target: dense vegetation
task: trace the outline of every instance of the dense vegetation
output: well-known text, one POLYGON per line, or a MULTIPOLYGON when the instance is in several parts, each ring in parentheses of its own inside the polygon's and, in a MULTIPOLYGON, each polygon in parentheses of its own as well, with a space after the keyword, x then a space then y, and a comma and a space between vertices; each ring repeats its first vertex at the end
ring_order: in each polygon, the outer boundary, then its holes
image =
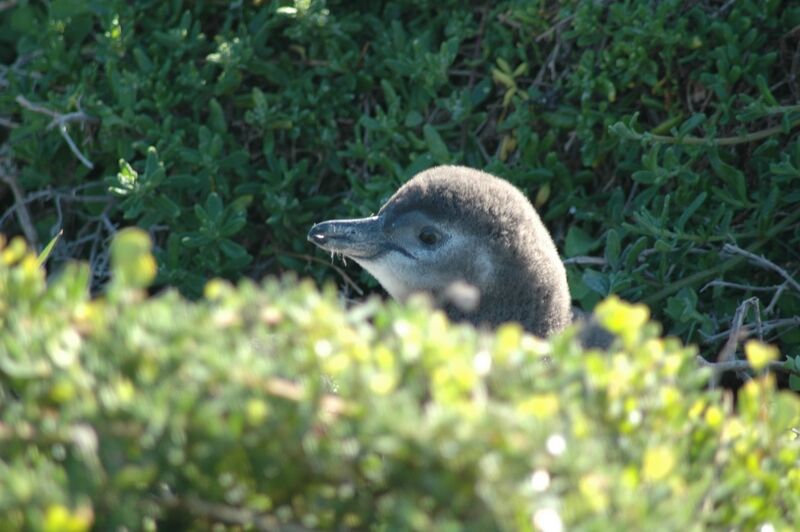
MULTIPOLYGON (((765 262, 749 261, 738 249, 761 255, 790 275, 797 271, 800 245, 800 145, 797 134, 800 5, 787 1, 501 2, 481 7, 462 2, 198 2, 55 0, 46 6, 26 1, 0 12, 0 73, 4 179, 17 185, 0 190, 1 232, 23 235, 39 247, 61 230, 65 232, 51 259, 54 270, 70 257, 90 261, 94 287, 106 280, 109 239, 120 226, 136 224, 153 234, 159 266, 158 285, 171 285, 195 297, 208 277, 256 277, 289 269, 317 278, 336 275, 329 260, 311 250, 304 237, 313 220, 374 212, 397 186, 419 170, 438 163, 461 163, 493 171, 520 186, 535 202, 570 264, 570 281, 577 304, 588 309, 609 292, 649 304, 670 332, 714 354, 729 334, 736 308, 753 296, 761 303, 746 314, 745 324, 761 323, 764 336, 794 354, 800 346, 799 291, 765 262)), ((376 286, 354 268, 361 285, 376 286)))
MULTIPOLYGON (((0 481, 0 511, 14 526, 38 528, 205 526, 211 521, 315 528, 383 522, 388 529, 474 524, 478 529, 541 527, 534 516, 587 527, 661 525, 750 528, 763 523, 798 528, 798 442, 789 431, 799 426, 797 398, 774 392, 771 377, 751 380, 738 395, 738 415, 718 391, 703 389, 722 367, 700 371, 691 349, 654 338, 654 325, 642 325, 644 309, 606 302, 606 311, 629 338, 612 358, 580 354, 567 335, 547 344, 532 343, 510 326, 493 338, 446 325, 423 308, 386 306, 365 295, 350 313, 342 313, 334 295, 291 280, 231 286, 219 281, 287 274, 336 281, 347 297, 377 286, 354 266, 334 263, 304 240, 312 221, 370 213, 415 172, 441 162, 482 167, 513 182, 531 197, 566 259, 575 304, 588 310, 609 294, 647 304, 666 332, 737 369, 749 365, 738 337, 752 335, 777 346, 786 363, 770 362, 781 383, 800 391, 800 4, 786 0, 502 1, 480 5, 450 0, 327 1, 19 0, 0 3, 0 233, 23 236, 37 253, 60 236, 46 253, 50 282, 19 240, 3 248, 0 276, 0 481), (140 234, 113 248, 115 234, 130 224, 145 229, 154 245, 154 263, 140 234), (564 439, 568 454, 544 452, 554 434, 564 439)), ((761 366, 776 353, 754 342, 747 353, 761 366)))
MULTIPOLYGON (((610 299, 598 306, 599 319, 621 337, 616 353, 581 352, 571 330, 547 343, 523 334, 517 325, 506 325, 490 336, 467 326, 454 327, 420 302, 404 307, 370 298, 345 313, 334 289, 319 293, 310 282, 209 283, 201 300, 191 303, 172 291, 148 299, 142 290, 155 275, 146 234, 127 229, 112 244, 113 279, 104 298, 88 299, 89 268, 74 265, 47 286, 36 259, 19 240, 0 251, 0 371, 0 513, 5 527, 53 530, 177 529, 208 530, 210 522, 272 530, 374 527, 387 530, 680 529, 798 529, 800 523, 800 442, 790 428, 800 426, 800 398, 791 391, 777 392, 772 375, 756 377, 741 390, 736 413, 722 391, 706 387, 711 370, 698 367, 693 350, 674 339, 661 340, 645 308, 610 299)), ((753 341, 747 344, 748 360, 758 370, 776 356, 775 350, 753 341)))

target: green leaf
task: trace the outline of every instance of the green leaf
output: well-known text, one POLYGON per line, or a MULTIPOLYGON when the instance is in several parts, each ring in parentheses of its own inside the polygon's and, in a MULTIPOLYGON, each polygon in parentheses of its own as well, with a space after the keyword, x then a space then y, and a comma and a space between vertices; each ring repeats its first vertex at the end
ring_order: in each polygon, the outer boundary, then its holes
POLYGON ((577 226, 571 226, 568 231, 565 242, 565 256, 572 257, 584 255, 600 246, 600 241, 596 239, 577 226))
POLYGON ((136 61, 137 65, 142 72, 148 73, 153 71, 154 67, 153 63, 142 48, 137 46, 137 47, 133 49, 133 56, 136 61))
POLYGON ((575 113, 564 109, 557 112, 546 112, 541 114, 541 118, 549 125, 558 129, 570 130, 575 128, 576 118, 575 113))
POLYGON ((151 190, 161 184, 164 180, 166 175, 163 165, 159 160, 157 151, 154 146, 149 146, 147 152, 147 156, 144 175, 144 181, 148 190, 151 190))
POLYGON ((772 93, 765 78, 764 78, 762 74, 758 74, 756 77, 756 85, 764 100, 768 105, 773 106, 779 106, 779 103, 772 93))
POLYGON ((213 223, 219 223, 220 220, 223 213, 223 204, 221 198, 216 192, 212 192, 207 198, 205 206, 205 210, 208 216, 213 223))
POLYGON ((791 389, 792 390, 796 392, 800 392, 800 376, 799 376, 795 374, 791 374, 788 381, 791 389))
POLYGON ((697 210, 705 201, 708 195, 706 192, 701 192, 683 211, 675 224, 675 228, 679 231, 683 229, 686 223, 697 210))
POLYGON ((418 111, 413 110, 408 112, 405 118, 404 125, 411 128, 419 126, 422 123, 423 119, 422 115, 418 111))
POLYGON ((61 229, 49 242, 38 256, 37 259, 37 266, 43 266, 46 262, 60 238, 63 234, 63 229, 61 229))
POLYGON ((605 257, 611 268, 615 270, 618 268, 620 260, 621 240, 618 231, 614 229, 608 231, 606 240, 605 257))
POLYGON ((163 194, 159 194, 154 201, 154 205, 155 207, 165 219, 173 219, 178 217, 181 213, 181 208, 177 203, 167 196, 163 194))
POLYGON ((227 130, 227 125, 222 107, 216 98, 212 98, 209 102, 209 127, 213 130, 219 133, 225 133, 227 130))
POLYGON ((634 244, 625 249, 625 263, 624 267, 627 269, 632 269, 636 267, 638 259, 643 250, 648 246, 648 238, 644 236, 640 236, 634 243, 634 244))
POLYGON ((397 104, 398 100, 398 96, 396 92, 389 81, 385 79, 381 79, 380 83, 386 102, 389 106, 393 106, 397 104))
POLYGON ((450 160, 450 155, 447 147, 436 129, 431 124, 425 124, 423 127, 424 138, 429 151, 438 164, 447 164, 450 160))
POLYGON ((127 195, 134 191, 138 185, 138 174, 128 162, 120 158, 119 163, 120 169, 116 175, 116 179, 113 185, 109 186, 109 191, 118 195, 127 195))
POLYGON ((223 223, 219 230, 221 236, 227 237, 232 236, 239 232, 246 224, 246 218, 243 216, 238 216, 230 219, 223 223))
POLYGON ((696 113, 686 120, 678 129, 678 136, 684 136, 702 124, 706 122, 707 118, 704 113, 696 113))
POLYGON ((89 2, 86 0, 53 0, 49 5, 49 11, 51 18, 58 20, 68 19, 84 12, 89 9, 89 2))
POLYGON ((224 239, 220 241, 220 248, 224 254, 228 257, 232 259, 241 259, 249 256, 245 248, 237 243, 232 241, 228 239, 224 239))
POLYGON ((609 295, 609 282, 607 277, 599 272, 591 269, 587 269, 582 276, 582 280, 585 285, 593 291, 603 296, 609 295))
POLYGON ((744 174, 738 169, 722 161, 718 155, 713 152, 709 154, 709 160, 716 174, 726 182, 735 192, 739 200, 746 203, 748 199, 746 188, 746 183, 744 174))
POLYGON ((10 27, 14 30, 23 34, 33 34, 39 30, 41 23, 36 9, 32 5, 22 3, 15 6, 10 11, 10 27))

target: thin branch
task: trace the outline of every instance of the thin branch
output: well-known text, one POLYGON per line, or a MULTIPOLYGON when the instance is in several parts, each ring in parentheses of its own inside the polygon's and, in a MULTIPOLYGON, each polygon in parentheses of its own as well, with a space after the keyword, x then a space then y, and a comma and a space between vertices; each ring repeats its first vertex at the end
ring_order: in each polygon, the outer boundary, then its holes
POLYGON ((545 39, 546 39, 553 33, 561 29, 561 27, 571 22, 575 18, 575 14, 568 16, 557 22, 541 34, 535 38, 535 42, 540 42, 545 39))
MULTIPOLYGON (((715 138, 708 138, 688 136, 681 136, 677 137, 653 134, 649 133, 636 133, 630 137, 640 141, 656 143, 687 145, 714 146, 726 146, 750 143, 766 138, 784 131, 784 127, 781 125, 754 132, 736 136, 715 138)), ((788 131, 800 125, 800 119, 791 122, 788 127, 788 131)))
POLYGON ((724 14, 730 7, 736 3, 736 0, 728 0, 725 4, 716 9, 711 15, 712 18, 717 18, 724 14))
POLYGON ((534 77, 533 85, 540 85, 544 79, 544 75, 547 70, 549 70, 551 74, 551 79, 555 82, 557 78, 557 74, 555 68, 555 64, 559 54, 561 45, 560 39, 556 41, 546 61, 542 65, 535 78, 534 77))
MULTIPOLYGON (((800 326, 800 316, 793 316, 795 317, 771 320, 762 323, 760 328, 762 333, 765 333, 777 329, 794 326, 800 326)), ((712 343, 728 336, 733 332, 738 331, 734 328, 712 335, 706 337, 704 341, 707 343, 712 343)), ((742 337, 747 337, 758 331, 759 326, 745 325, 738 329, 742 337)))
POLYGON ((755 264, 767 269, 774 271, 780 275, 800 294, 800 284, 796 281, 783 269, 767 259, 765 257, 756 255, 755 254, 731 244, 724 244, 722 251, 724 253, 733 254, 737 254, 745 257, 755 264))
POLYGON ((274 516, 257 512, 246 508, 241 508, 215 502, 202 500, 196 497, 180 497, 167 493, 161 496, 160 503, 169 508, 178 508, 183 510, 193 517, 199 517, 213 522, 247 528, 252 527, 257 530, 284 532, 306 532, 310 530, 298 524, 285 523, 274 516))
POLYGON ((782 290, 785 284, 770 286, 757 286, 723 281, 718 279, 709 282, 701 288, 699 292, 701 293, 712 287, 725 287, 757 292, 772 292, 778 290, 782 290))
POLYGON ((79 150, 70 136, 67 130, 66 125, 62 124, 59 127, 59 131, 60 133, 67 143, 70 149, 73 153, 80 161, 83 165, 92 170, 94 167, 93 163, 85 156, 79 150))
MULTIPOLYGON (((711 268, 690 275, 668 285, 647 297, 642 301, 651 306, 687 286, 691 286, 704 280, 710 277, 718 276, 739 265, 745 258, 737 255, 711 268)), ((800 221, 800 208, 796 210, 782 219, 771 227, 766 234, 751 246, 751 249, 755 250, 769 242, 776 236, 789 227, 800 221)))
POLYGON ((500 22, 513 28, 520 31, 523 27, 520 23, 510 19, 507 15, 503 14, 498 14, 497 18, 500 22))
POLYGON ((108 217, 108 211, 111 206, 107 206, 99 216, 93 217, 96 224, 96 228, 94 232, 95 238, 93 239, 89 257, 89 263, 93 281, 92 286, 101 286, 102 282, 110 277, 109 269, 110 255, 110 242, 117 233, 117 229, 108 217), (102 237, 104 230, 108 232, 105 238, 102 237))
POLYGON ((57 119, 60 115, 56 112, 42 106, 33 103, 28 100, 22 95, 18 95, 16 98, 17 103, 23 107, 31 111, 49 116, 54 119, 57 119))
POLYGON ((83 155, 69 134, 67 128, 67 124, 71 122, 88 123, 93 122, 97 122, 97 119, 88 115, 81 110, 72 113, 62 114, 37 104, 31 102, 21 95, 16 96, 17 103, 23 107, 31 111, 49 116, 53 119, 46 129, 58 127, 59 132, 67 143, 70 149, 83 165, 92 170, 94 165, 87 157, 83 155))
POLYGON ((577 264, 575 265, 582 265, 589 264, 593 265, 606 266, 606 261, 603 257, 581 256, 578 256, 569 258, 562 260, 565 265, 577 264))
MULTIPOLYGON (((739 305, 734 316, 732 328, 727 331, 718 335, 720 339, 726 336, 729 337, 717 357, 717 362, 726 362, 734 359, 734 356, 740 340, 747 336, 742 331, 743 320, 747 310, 751 306, 755 306, 758 314, 759 299, 753 297, 746 300, 739 305)), ((711 384, 715 385, 716 381, 711 384)), ((706 339, 710 342, 712 340, 706 339)))
POLYGON ((20 125, 19 124, 9 119, 2 117, 0 117, 0 126, 7 127, 5 128, 12 129, 16 128, 20 125))
POLYGON ((778 286, 772 299, 764 311, 765 315, 770 315, 774 310, 774 308, 782 294, 788 286, 788 282, 784 282, 784 283, 778 286))
MULTIPOLYGON (((722 362, 711 362, 697 354, 696 359, 701 366, 711 368, 716 375, 728 371, 733 371, 737 372, 746 371, 754 371, 749 361, 745 360, 733 360, 722 362)), ((795 373, 786 367, 782 361, 770 361, 765 367, 771 371, 792 374, 795 373)))
POLYGON ((788 106, 776 106, 765 109, 765 113, 768 115, 781 115, 792 112, 796 112, 800 111, 800 105, 792 105, 788 106))
MULTIPOLYGON (((18 220, 21 228, 30 246, 34 249, 38 249, 39 244, 37 232, 33 224, 31 216, 25 204, 23 192, 17 180, 16 170, 10 162, 6 163, 0 162, 0 180, 4 181, 10 188, 15 199, 15 203, 13 209, 16 211, 18 220)), ((2 160, 11 161, 5 158, 2 160)))
POLYGON ((113 196, 100 194, 94 195, 76 195, 75 192, 81 189, 89 188, 98 184, 90 183, 66 190, 58 189, 48 189, 32 192, 27 194, 22 202, 14 205, 3 214, 0 218, 0 229, 3 226, 7 219, 15 213, 17 208, 21 205, 27 205, 35 201, 46 201, 50 200, 71 202, 88 203, 104 203, 113 200, 113 196))

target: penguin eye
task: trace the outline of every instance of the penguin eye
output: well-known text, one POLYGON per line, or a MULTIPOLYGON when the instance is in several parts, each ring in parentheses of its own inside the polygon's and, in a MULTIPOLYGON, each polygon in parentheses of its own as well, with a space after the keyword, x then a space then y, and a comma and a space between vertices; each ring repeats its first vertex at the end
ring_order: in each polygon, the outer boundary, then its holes
POLYGON ((419 240, 424 244, 430 246, 435 245, 440 239, 440 235, 433 228, 429 227, 423 227, 418 236, 419 240))

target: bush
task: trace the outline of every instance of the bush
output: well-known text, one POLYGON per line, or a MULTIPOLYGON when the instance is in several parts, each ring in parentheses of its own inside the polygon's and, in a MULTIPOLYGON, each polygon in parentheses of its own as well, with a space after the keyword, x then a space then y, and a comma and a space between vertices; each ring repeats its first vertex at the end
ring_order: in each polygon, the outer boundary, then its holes
MULTIPOLYGON (((436 163, 461 163, 490 170, 513 181, 533 198, 569 263, 570 282, 576 303, 588 310, 609 293, 648 303, 670 333, 703 345, 703 354, 714 356, 735 330, 731 326, 742 302, 757 296, 762 304, 745 315, 745 324, 763 323, 762 333, 788 353, 798 354, 800 291, 786 279, 796 271, 800 232, 800 151, 797 71, 800 6, 783 1, 693 2, 500 1, 483 8, 449 0, 434 3, 396 0, 387 2, 288 1, 200 2, 54 1, 46 4, 22 1, 0 11, 0 87, 0 133, 5 181, 16 183, 14 192, 0 190, 0 231, 24 235, 36 246, 65 231, 50 260, 55 271, 71 258, 88 259, 95 291, 107 280, 109 243, 117 227, 136 223, 154 236, 159 269, 156 286, 174 286, 195 298, 209 277, 241 278, 291 270, 320 280, 336 271, 304 241, 308 226, 319 219, 368 214, 413 173, 436 163), (741 251, 768 258, 755 262, 741 251)), ((369 286, 376 285, 358 270, 348 270, 369 286)))
MULTIPOLYGON (((710 374, 695 361, 696 350, 672 338, 660 339, 645 307, 609 299, 597 307, 601 321, 620 336, 620 348, 611 353, 581 352, 572 329, 546 343, 524 334, 516 324, 503 326, 493 335, 451 324, 419 299, 406 307, 370 298, 345 313, 332 286, 320 292, 309 282, 268 280, 264 283, 211 281, 199 301, 188 301, 172 290, 147 299, 143 290, 155 274, 147 236, 128 229, 113 242, 113 280, 103 297, 89 298, 90 275, 86 265, 72 265, 50 283, 20 239, 0 250, 0 484, 0 513, 9 529, 69 530, 104 529, 208 529, 213 524, 272 529, 369 528, 396 530, 669 529, 800 528, 800 400, 794 393, 776 390, 773 377, 761 374, 743 386, 734 412, 730 396, 704 386, 710 374)), ((760 369, 776 354, 756 342, 748 347, 752 365, 760 369)))

